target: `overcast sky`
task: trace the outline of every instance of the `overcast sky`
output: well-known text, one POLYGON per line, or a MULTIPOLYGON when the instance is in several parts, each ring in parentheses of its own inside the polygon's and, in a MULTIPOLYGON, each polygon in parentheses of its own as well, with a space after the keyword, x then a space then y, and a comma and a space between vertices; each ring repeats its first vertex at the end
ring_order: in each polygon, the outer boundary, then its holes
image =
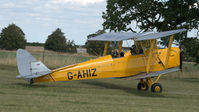
POLYGON ((44 43, 47 38, 47 36, 51 34, 56 28, 61 28, 65 35, 67 39, 74 40, 76 44, 80 44, 83 45, 87 39, 87 35, 95 32, 99 29, 102 29, 102 12, 105 11, 106 4, 106 0, 0 0, 0 29, 8 26, 9 24, 14 23, 20 27, 24 32, 26 34, 26 38, 28 42, 40 42, 44 43))
MULTIPOLYGON (((44 43, 48 36, 57 28, 61 28, 65 34, 66 38, 70 40, 74 40, 76 44, 80 45, 84 45, 86 41, 88 35, 95 32, 100 29, 102 29, 102 25, 103 21, 102 16, 102 12, 106 10, 106 0, 0 0, 0 29, 6 27, 10 24, 13 23, 19 26, 23 30, 26 35, 27 42, 40 42, 44 43)), ((191 33, 194 37, 197 33, 197 31, 194 31, 191 33)))

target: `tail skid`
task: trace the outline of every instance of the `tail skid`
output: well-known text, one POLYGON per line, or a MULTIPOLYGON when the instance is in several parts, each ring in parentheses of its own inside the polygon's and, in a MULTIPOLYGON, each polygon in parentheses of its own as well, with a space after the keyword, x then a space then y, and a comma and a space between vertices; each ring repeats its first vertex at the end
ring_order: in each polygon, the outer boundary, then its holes
POLYGON ((18 70, 20 74, 21 75, 16 76, 16 78, 23 78, 28 81, 30 81, 34 78, 43 76, 51 73, 51 70, 46 67, 42 62, 36 60, 30 53, 25 50, 21 49, 18 49, 17 52, 17 62, 18 70))

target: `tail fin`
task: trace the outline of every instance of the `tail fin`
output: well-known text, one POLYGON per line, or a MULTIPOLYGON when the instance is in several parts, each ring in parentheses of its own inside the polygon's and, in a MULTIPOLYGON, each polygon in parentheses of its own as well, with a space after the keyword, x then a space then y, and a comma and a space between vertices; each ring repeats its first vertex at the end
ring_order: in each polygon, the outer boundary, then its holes
POLYGON ((17 62, 18 70, 20 74, 15 78, 23 78, 28 81, 30 81, 34 78, 49 74, 51 73, 51 70, 46 67, 43 63, 36 60, 30 53, 25 50, 21 49, 18 49, 17 52, 17 62))

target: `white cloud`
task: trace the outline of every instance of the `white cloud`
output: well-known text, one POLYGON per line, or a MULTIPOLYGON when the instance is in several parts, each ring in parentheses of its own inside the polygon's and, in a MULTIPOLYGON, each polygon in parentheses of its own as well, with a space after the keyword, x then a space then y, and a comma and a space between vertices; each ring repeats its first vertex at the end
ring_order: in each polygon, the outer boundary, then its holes
POLYGON ((28 13, 28 16, 35 17, 40 17, 42 15, 38 13, 28 13))
POLYGON ((53 3, 57 4, 62 3, 69 3, 74 4, 85 5, 83 6, 90 4, 99 3, 100 2, 104 2, 104 0, 53 0, 53 3))
POLYGON ((2 6, 5 8, 11 8, 15 7, 15 4, 12 2, 6 2, 8 3, 4 3, 2 6))

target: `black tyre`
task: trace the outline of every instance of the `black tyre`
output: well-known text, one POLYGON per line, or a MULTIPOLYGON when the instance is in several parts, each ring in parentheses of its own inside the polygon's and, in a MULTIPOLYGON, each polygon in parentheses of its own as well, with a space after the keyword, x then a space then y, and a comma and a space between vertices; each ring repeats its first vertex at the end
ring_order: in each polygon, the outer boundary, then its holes
POLYGON ((162 92, 162 88, 161 84, 157 83, 154 83, 151 87, 151 91, 155 93, 161 93, 162 92))
POLYGON ((138 90, 147 91, 148 89, 148 84, 146 83, 138 83, 137 88, 138 90))

